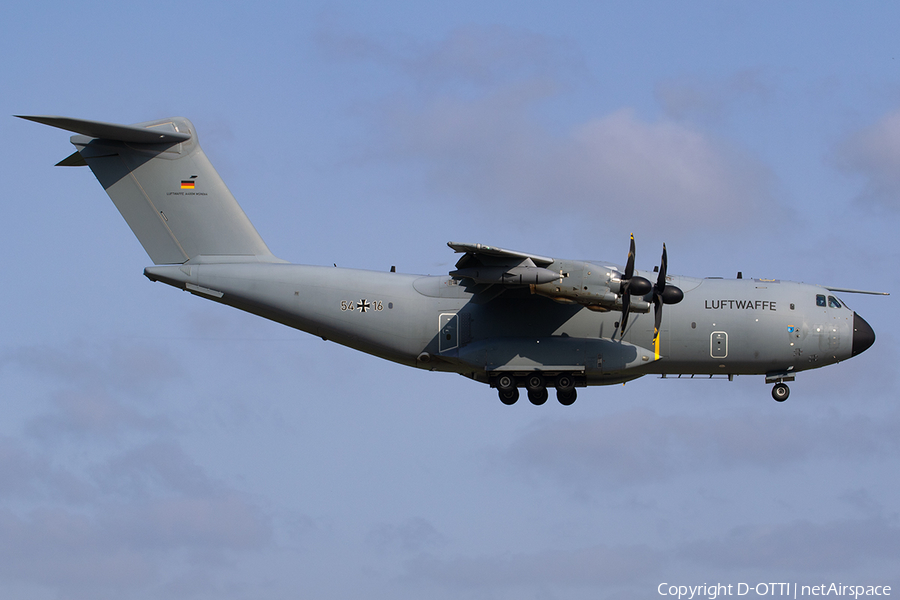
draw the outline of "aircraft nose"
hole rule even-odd
[[[853,323],[852,356],[856,356],[872,346],[875,340],[875,332],[871,327],[864,319],[854,312]]]

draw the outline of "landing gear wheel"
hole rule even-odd
[[[785,401],[788,397],[790,393],[789,387],[784,383],[777,383],[773,388],[772,392],[772,396],[776,401],[781,402]]]
[[[502,392],[505,391],[507,392],[516,388],[516,382],[515,378],[511,375],[500,375],[496,380],[495,384],[496,388]]]
[[[542,405],[548,400],[549,394],[546,388],[542,388],[538,390],[528,390],[528,397],[530,402],[535,405]]]
[[[506,405],[511,405],[515,404],[519,397],[519,392],[517,388],[514,387],[510,389],[499,389],[499,397],[502,403]]]
[[[526,379],[526,388],[530,391],[538,391],[546,388],[546,384],[543,376],[539,374],[531,374]]]
[[[555,385],[558,392],[568,393],[574,391],[575,386],[575,382],[572,376],[568,375],[559,375],[556,379]]]
[[[577,397],[577,393],[574,387],[571,391],[565,392],[561,390],[557,390],[557,398],[560,403],[565,406],[569,406],[573,404]]]

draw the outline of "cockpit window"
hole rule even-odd
[[[820,294],[816,296],[816,302],[817,306],[821,307],[825,307],[826,305],[826,299],[825,295]]]
[[[833,296],[829,296],[828,301],[829,307],[834,308],[842,308],[842,306],[840,302]]]

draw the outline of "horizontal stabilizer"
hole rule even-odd
[[[191,138],[190,134],[175,131],[171,124],[158,124],[148,128],[132,125],[122,125],[88,120],[54,116],[28,116],[16,115],[17,117],[95,138],[118,141],[129,143],[171,143],[182,142]]]
[[[78,151],[76,151],[55,165],[56,166],[88,166],[88,164],[81,155]]]

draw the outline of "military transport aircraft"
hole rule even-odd
[[[199,146],[193,123],[181,117],[124,125],[52,116],[21,117],[76,133],[70,140],[77,150],[58,165],[90,167],[156,266],[145,268],[145,277],[410,367],[458,373],[496,388],[503,403],[514,404],[523,386],[532,404],[544,404],[551,386],[564,406],[575,402],[577,387],[623,383],[651,373],[666,377],[764,375],[776,401],[786,400],[796,373],[843,361],[868,349],[876,338],[870,325],[835,296],[835,292],[876,293],[776,280],[696,278],[668,275],[665,244],[655,273],[636,271],[634,237],[624,266],[604,261],[565,260],[484,245],[449,242],[449,247],[462,255],[453,271],[440,277],[291,264],[273,256]]]

